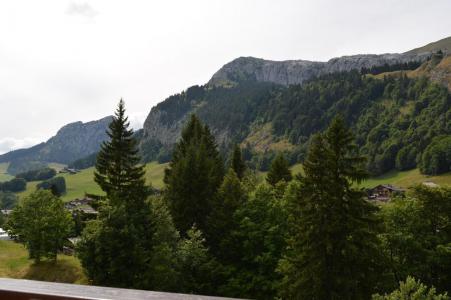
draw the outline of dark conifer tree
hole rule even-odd
[[[111,201],[117,198],[121,201],[129,201],[135,198],[140,198],[145,197],[146,191],[144,175],[145,173],[143,165],[139,165],[141,159],[138,154],[137,142],[133,136],[133,130],[129,128],[128,117],[125,116],[125,108],[123,100],[120,100],[117,110],[107,132],[110,140],[101,144],[101,150],[97,156],[95,176],[95,180]]]
[[[281,262],[280,269],[284,276],[281,294],[288,299],[369,299],[377,287],[381,272],[379,268],[382,261],[376,236],[377,220],[374,213],[376,208],[365,199],[363,191],[353,187],[353,182],[359,182],[365,178],[364,158],[358,154],[351,132],[346,128],[342,119],[338,118],[333,120],[326,133],[315,136],[310,147],[304,166],[305,174],[291,190],[288,199],[291,214],[289,221],[291,233],[285,258]]]
[[[180,141],[176,144],[172,159],[168,168],[165,173],[164,181],[166,185],[165,195],[177,229],[184,235],[194,225],[204,233],[207,237],[207,242],[209,234],[207,221],[213,207],[217,201],[217,191],[222,182],[224,174],[224,168],[222,159],[219,154],[214,138],[207,126],[204,126],[196,116],[193,114],[182,132]]]
[[[232,236],[232,231],[237,230],[239,225],[234,215],[238,208],[243,205],[246,201],[247,196],[237,175],[231,167],[225,176],[222,184],[219,189],[217,200],[217,204],[213,208],[209,219],[210,229],[209,227],[210,237],[209,243],[211,252],[224,263],[231,263],[236,261],[240,256],[237,249],[238,245],[238,241]]]
[[[239,145],[235,145],[234,149],[232,153],[230,164],[231,168],[233,169],[240,180],[242,180],[244,176],[244,174],[246,170],[246,165],[243,159],[241,151]]]
[[[145,183],[143,166],[139,165],[140,159],[133,136],[133,131],[129,129],[129,123],[125,114],[124,102],[121,100],[112,122],[109,127],[108,135],[111,139],[103,144],[96,165],[95,180],[106,194],[106,203],[101,208],[98,219],[87,227],[82,235],[82,239],[79,244],[78,251],[82,264],[93,283],[102,285],[132,288],[150,289],[152,286],[149,262],[152,255],[154,226],[151,219],[150,208],[147,202],[148,190]]]
[[[271,164],[270,169],[266,178],[266,181],[270,184],[274,186],[279,182],[283,180],[286,182],[288,182],[292,180],[292,175],[287,161],[283,155],[279,153],[274,159]]]

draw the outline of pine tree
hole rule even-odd
[[[279,182],[283,180],[286,182],[288,182],[292,180],[292,175],[287,161],[283,155],[279,153],[274,159],[271,164],[270,169],[266,178],[266,181],[270,184],[274,186]]]
[[[238,208],[243,205],[246,200],[246,194],[237,175],[231,167],[225,176],[218,193],[217,202],[214,206],[211,214],[209,218],[209,223],[211,227],[209,228],[210,236],[209,242],[212,253],[223,262],[231,263],[237,256],[239,257],[238,251],[232,251],[237,248],[237,243],[231,235],[232,231],[237,229],[238,225],[234,217],[234,215]]]
[[[151,217],[151,211],[146,199],[148,195],[148,190],[145,183],[143,166],[139,166],[139,158],[132,130],[128,129],[129,123],[125,114],[124,102],[121,100],[112,122],[109,127],[108,135],[111,139],[103,144],[96,165],[95,180],[106,194],[106,204],[101,207],[99,217],[86,228],[82,235],[82,239],[78,246],[78,251],[82,264],[93,283],[102,285],[132,288],[152,288],[149,262],[152,255],[154,226]]]
[[[116,198],[122,201],[130,201],[134,198],[141,198],[146,195],[147,189],[145,186],[144,172],[144,166],[139,165],[141,159],[138,154],[137,141],[133,138],[133,129],[128,129],[130,125],[128,119],[125,115],[125,105],[122,99],[121,99],[112,121],[109,126],[107,133],[110,140],[101,144],[101,150],[97,156],[95,176],[95,181],[107,195],[111,202]]]
[[[202,231],[208,238],[209,228],[207,220],[215,203],[218,189],[221,184],[224,174],[224,169],[223,162],[219,154],[214,138],[207,126],[204,126],[196,116],[193,114],[182,132],[180,141],[176,144],[172,159],[168,169],[166,169],[164,181],[166,185],[165,197],[167,201],[177,229],[184,237],[187,231],[194,225]]]
[[[231,167],[235,172],[239,179],[242,180],[244,176],[244,174],[246,170],[246,165],[243,159],[240,147],[236,144],[232,153],[231,162]]]
[[[289,299],[368,299],[378,286],[379,267],[382,260],[378,249],[379,245],[376,235],[377,220],[374,213],[376,208],[364,199],[364,191],[353,188],[353,183],[359,182],[365,178],[364,164],[365,159],[358,154],[351,132],[346,128],[341,118],[335,118],[324,134],[319,134],[313,138],[304,166],[305,175],[289,191],[288,201],[290,208],[289,227],[291,231],[286,254],[279,267],[284,277],[280,294]]]

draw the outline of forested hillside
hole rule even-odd
[[[231,86],[215,86],[209,85],[192,87],[183,93],[172,96],[154,108],[146,121],[141,149],[146,160],[158,159],[163,162],[168,160],[171,149],[180,132],[180,126],[189,114],[196,113],[211,129],[224,153],[235,143],[241,144],[245,156],[255,168],[263,170],[267,169],[276,152],[283,151],[290,157],[290,163],[302,162],[311,136],[324,129],[334,116],[340,113],[356,135],[358,144],[369,159],[367,169],[374,175],[381,174],[393,169],[404,170],[411,169],[421,165],[423,152],[437,136],[451,134],[451,96],[446,87],[427,78],[427,74],[411,75],[427,67],[440,65],[440,61],[450,59],[439,53],[414,71],[394,72],[372,76],[363,70],[328,74],[310,80],[300,85],[284,86],[252,80],[246,80]]]

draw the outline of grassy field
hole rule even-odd
[[[8,181],[14,177],[8,174],[7,175],[7,171],[9,164],[10,163],[0,163],[0,182]]]
[[[151,162],[146,165],[146,180],[148,184],[152,184],[152,186],[159,189],[163,188],[164,184],[163,181],[165,168],[167,168],[169,164],[167,163],[163,164],[159,164],[156,162]]]
[[[415,184],[420,184],[426,181],[430,181],[437,184],[441,186],[451,186],[451,173],[443,174],[439,176],[430,176],[424,175],[420,173],[419,169],[415,169],[407,171],[392,171],[378,177],[374,177],[367,180],[360,185],[366,187],[372,187],[376,186],[380,184],[392,184],[399,187],[407,188]]]
[[[10,241],[6,241],[0,240],[0,277],[38,280],[56,282],[87,284],[87,279],[83,273],[79,260],[73,256],[59,255],[56,264],[48,261],[44,261],[39,264],[34,264],[32,260],[29,260],[27,250],[20,244]]]
[[[363,182],[360,187],[373,187],[379,184],[392,184],[399,187],[407,188],[414,184],[418,184],[428,180],[442,186],[451,186],[451,173],[444,174],[439,176],[428,176],[421,174],[418,169],[406,171],[392,171],[381,176],[371,178]],[[59,175],[66,179],[67,193],[62,197],[64,201],[69,201],[78,198],[84,197],[85,193],[102,194],[102,192],[98,185],[93,181],[94,173],[94,168],[90,168],[73,175],[67,173]],[[146,182],[156,188],[163,188],[164,170],[169,164],[159,164],[156,162],[151,162],[146,165]],[[18,193],[21,199],[34,191],[38,182],[31,182],[27,184],[27,188],[24,192]],[[302,173],[302,164],[296,164],[291,167],[293,174]],[[268,172],[259,172],[257,177],[263,182]]]
[[[70,174],[66,173],[57,175],[66,178],[67,193],[62,197],[63,201],[69,201],[78,198],[84,198],[85,193],[98,194],[103,194],[99,186],[94,181],[94,167],[80,171],[78,174]],[[164,170],[168,164],[159,164],[156,162],[152,162],[146,165],[146,180],[148,184],[152,184],[153,187],[158,188],[162,188],[163,184]],[[21,199],[27,196],[36,190],[36,185],[40,182],[29,182],[25,191],[18,194]]]
[[[424,175],[420,173],[419,169],[415,169],[407,171],[392,171],[385,174],[381,176],[376,177],[372,177],[360,184],[361,187],[374,187],[380,184],[391,184],[400,187],[404,188],[408,188],[415,184],[420,184],[426,181],[430,181],[437,184],[441,186],[451,186],[451,173],[443,174],[439,176],[432,176]],[[302,173],[302,164],[296,164],[290,168],[293,174]],[[267,176],[267,172],[259,172],[258,176],[262,181]]]

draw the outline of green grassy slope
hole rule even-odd
[[[451,186],[451,172],[437,176],[430,176],[424,175],[420,173],[419,169],[415,169],[407,171],[392,171],[385,174],[381,176],[376,177],[372,177],[361,183],[360,187],[372,187],[376,186],[380,184],[391,184],[400,187],[404,188],[408,188],[415,184],[421,184],[422,182],[429,181],[433,182],[441,186]],[[290,168],[293,174],[302,173],[302,164],[295,164]],[[259,179],[263,181],[268,173],[266,172],[259,172],[258,175]]]
[[[163,188],[164,184],[163,181],[165,168],[167,168],[169,164],[167,163],[163,164],[159,164],[156,162],[151,162],[146,165],[146,180],[148,184],[152,184],[152,186],[159,189]]]
[[[439,49],[444,50],[451,51],[451,37],[447,37],[438,41],[430,43],[424,46],[417,48],[411,50],[405,53],[413,53],[411,54],[417,53],[421,53],[431,51],[438,51]]]
[[[439,176],[427,176],[420,173],[418,169],[406,171],[392,171],[381,176],[370,178],[362,183],[360,186],[365,187],[373,187],[379,184],[392,184],[400,187],[407,188],[414,184],[419,184],[425,181],[431,181],[439,185],[446,186],[451,186],[451,173],[444,174]],[[94,168],[90,168],[73,175],[67,174],[60,174],[66,179],[67,193],[62,197],[64,201],[69,201],[78,198],[84,197],[85,193],[102,194],[102,192],[98,185],[93,181],[94,173]],[[169,164],[159,164],[156,162],[151,162],[146,165],[146,182],[156,188],[163,188],[164,170]],[[24,192],[18,193],[21,199],[34,191],[38,182],[31,182],[27,184],[27,188]],[[302,164],[296,164],[291,167],[293,174],[302,173]],[[262,183],[265,179],[267,172],[258,172],[258,178]]]
[[[437,176],[430,176],[424,175],[420,173],[419,169],[415,169],[407,171],[392,171],[378,177],[374,177],[367,180],[360,185],[366,187],[373,187],[379,184],[392,184],[399,187],[407,188],[413,185],[417,184],[421,184],[422,182],[429,181],[433,182],[441,186],[451,186],[451,173],[448,173]]]
[[[28,252],[22,245],[11,241],[4,241],[0,240],[0,277],[4,277],[22,279],[27,279],[47,281],[69,283],[86,284],[87,280],[83,273],[80,263],[74,256],[58,255],[57,264],[45,261],[37,265],[33,263],[33,261],[28,259]]]
[[[8,174],[7,175],[7,171],[9,164],[10,163],[0,163],[0,182],[8,181],[14,177]]]
[[[57,175],[66,178],[67,193],[62,197],[63,201],[69,201],[78,198],[84,197],[85,193],[98,194],[103,194],[99,186],[94,181],[94,167],[83,170],[76,174],[71,175],[66,173]],[[146,180],[148,184],[152,184],[153,187],[158,188],[162,188],[163,184],[164,170],[168,164],[159,164],[155,162],[152,162],[146,165]],[[36,189],[36,185],[40,182],[29,182],[25,191],[18,194],[21,199],[32,193]]]

